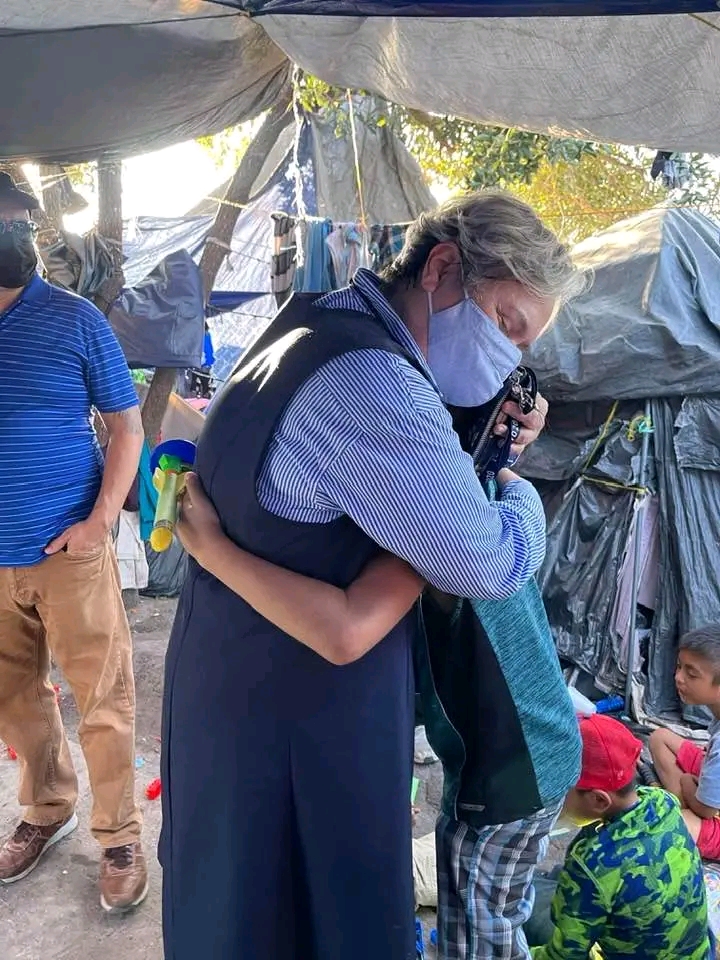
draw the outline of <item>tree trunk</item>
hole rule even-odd
[[[292,87],[289,83],[284,89],[243,156],[220,205],[205,245],[199,266],[206,302],[212,290],[217,274],[229,250],[234,229],[242,206],[250,201],[252,188],[272,147],[285,127],[291,122]],[[145,434],[151,446],[156,444],[169,399],[175,385],[177,372],[174,368],[156,369],[142,412]]]
[[[284,129],[292,122],[292,87],[289,83],[283,89],[252,142],[248,147],[229,185],[205,244],[200,263],[200,269],[206,301],[212,291],[217,274],[229,251],[234,229],[242,207],[249,202],[253,185],[259,175],[271,149]]]
[[[113,304],[121,291],[124,282],[122,244],[123,225],[122,220],[122,161],[102,156],[98,162],[98,234],[106,243],[112,257],[114,269],[112,274],[102,285],[94,295],[95,304],[107,317]]]
[[[156,368],[145,400],[142,407],[142,420],[146,438],[151,449],[155,447],[159,441],[161,425],[167,409],[168,403],[176,382],[177,372],[176,368]]]
[[[42,196],[41,201],[49,219],[57,226],[58,230],[62,228],[62,219],[64,212],[63,193],[60,183],[60,179],[63,175],[62,168],[56,165],[39,164],[39,169],[42,185]]]

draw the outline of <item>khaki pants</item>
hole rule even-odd
[[[139,839],[142,822],[135,800],[135,702],[130,633],[123,605],[117,562],[109,540],[91,556],[79,556],[61,552],[32,567],[0,568],[0,740],[16,749],[21,767],[19,802],[25,808],[24,819],[39,826],[55,823],[71,815],[77,802],[78,784],[50,677],[50,656],[60,668],[72,690],[80,716],[79,737],[88,768],[93,800],[91,827],[93,835],[104,848],[126,845]]]

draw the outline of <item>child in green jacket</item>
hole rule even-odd
[[[583,828],[570,847],[558,879],[551,909],[553,928],[549,941],[532,949],[533,960],[587,960],[592,957],[610,960],[633,957],[637,960],[707,960],[712,957],[701,859],[684,823],[677,799],[660,789],[635,788],[636,765],[642,745],[622,724],[608,717],[596,715],[580,721],[583,748],[582,777],[566,799],[565,815]],[[538,917],[532,918],[526,930],[530,943]]]

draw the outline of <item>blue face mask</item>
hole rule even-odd
[[[475,407],[486,403],[498,393],[505,381],[521,362],[522,353],[500,330],[497,324],[469,297],[455,305],[438,312],[433,312],[431,295],[428,293],[429,315],[428,340],[428,363],[446,404],[460,407]]]

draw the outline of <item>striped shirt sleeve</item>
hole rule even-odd
[[[114,413],[123,411],[138,405],[139,401],[130,372],[121,347],[109,323],[102,313],[88,304],[88,315],[86,319],[87,374],[90,402],[101,413]]]
[[[471,598],[500,600],[513,594],[537,572],[545,553],[545,518],[540,498],[529,483],[520,480],[507,486],[498,501],[489,502],[475,474],[471,458],[462,451],[448,414],[430,383],[404,360],[393,354],[366,350],[342,356],[315,374],[325,384],[325,404],[341,411],[348,439],[326,465],[315,490],[315,507],[343,511],[384,549],[406,560],[433,585],[444,592]]]

